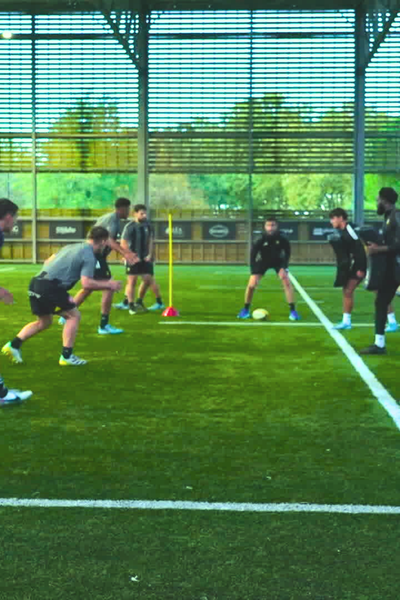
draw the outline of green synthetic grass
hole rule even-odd
[[[174,500],[391,504],[400,505],[400,433],[323,327],[232,327],[160,325],[161,316],[152,314],[130,316],[125,312],[113,312],[112,323],[126,328],[124,336],[97,336],[100,294],[96,293],[82,307],[82,321],[75,352],[89,361],[87,367],[72,369],[57,366],[62,334],[57,324],[22,347],[25,364],[16,367],[1,359],[1,372],[9,386],[34,389],[34,396],[22,406],[0,410],[0,497]],[[92,509],[4,509],[0,509],[0,557],[1,563],[0,598],[24,600],[91,597],[100,600],[134,598],[150,600],[288,599],[353,600],[398,598],[397,517],[321,515],[236,514],[135,511],[96,511]],[[248,273],[246,267],[176,267],[174,303],[185,321],[233,321],[242,304]],[[2,344],[11,339],[30,318],[26,291],[29,278],[38,269],[18,266],[15,271],[0,271],[1,284],[15,292],[16,305],[0,308]],[[334,269],[326,267],[294,267],[293,273],[329,318],[335,321],[341,316],[341,294],[332,288]],[[389,355],[367,358],[367,363],[395,398],[400,398],[399,366],[400,333],[388,336]],[[252,306],[268,308],[274,321],[287,321],[288,312],[279,281],[271,273],[263,282]],[[353,323],[373,321],[373,295],[361,290],[357,294]],[[373,327],[344,333],[357,350],[373,341]],[[156,274],[166,298],[167,268],[158,266]],[[301,300],[298,305],[304,322],[318,320]],[[113,268],[115,276],[123,278],[122,267]],[[138,575],[139,584],[129,578]]]

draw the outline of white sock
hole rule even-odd
[[[387,314],[389,324],[393,324],[393,325],[397,324],[396,317],[394,312],[390,313]]]
[[[375,345],[379,347],[380,348],[384,348],[385,346],[385,336],[383,335],[375,335]]]
[[[351,323],[351,314],[349,313],[343,313],[343,317],[342,320],[345,325],[350,325]]]

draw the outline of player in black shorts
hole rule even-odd
[[[384,276],[382,281],[378,289],[375,302],[375,342],[370,346],[362,350],[360,354],[368,354],[381,355],[386,354],[385,333],[386,314],[389,306],[395,295],[400,283],[400,210],[396,210],[396,203],[398,198],[398,194],[393,188],[385,187],[380,190],[377,199],[377,210],[378,214],[384,216],[383,233],[384,245],[380,246],[373,243],[368,243],[368,252],[370,255],[377,254],[381,254],[386,257]]]
[[[87,242],[67,245],[45,262],[40,273],[31,280],[28,292],[31,306],[32,313],[36,316],[36,320],[26,325],[13,340],[4,345],[2,351],[15,363],[22,363],[21,347],[24,342],[40,332],[51,326],[54,314],[61,314],[66,320],[63,330],[63,347],[58,363],[63,366],[80,366],[86,364],[85,360],[81,359],[73,354],[73,347],[78,329],[81,315],[68,291],[80,280],[84,290],[109,290],[113,292],[120,290],[121,286],[120,282],[112,280],[95,280],[94,275],[96,264],[96,254],[103,250],[106,246],[109,235],[107,230],[103,227],[94,227],[89,231]]]
[[[134,205],[134,216],[133,221],[129,222],[125,227],[121,237],[121,246],[123,250],[132,252],[138,258],[138,262],[132,265],[127,265],[127,277],[126,296],[124,302],[124,306],[129,307],[129,313],[133,315],[146,311],[143,301],[149,286],[155,295],[156,301],[148,310],[152,311],[163,310],[165,307],[162,300],[159,287],[154,278],[154,236],[153,229],[150,223],[147,219],[147,210],[145,205],[141,204]],[[135,292],[137,280],[139,276],[143,279],[139,291],[138,297],[135,303]]]
[[[274,269],[281,280],[290,310],[289,319],[295,321],[301,319],[295,308],[294,290],[288,275],[288,266],[291,252],[290,243],[288,239],[280,233],[278,222],[274,217],[269,217],[264,224],[264,232],[261,238],[255,242],[252,248],[250,259],[251,273],[245,294],[245,303],[243,308],[237,316],[239,319],[247,319],[251,317],[250,312],[250,307],[254,293],[260,281],[266,272],[270,269]]]
[[[341,257],[341,264],[338,264],[340,283],[342,283],[343,297],[343,312],[342,321],[333,328],[340,330],[346,329],[351,329],[351,315],[354,305],[354,293],[356,289],[365,277],[367,268],[367,254],[363,243],[348,220],[348,214],[343,208],[336,208],[331,211],[329,216],[332,227],[338,231],[340,235],[340,249],[343,254]]]
[[[94,279],[99,280],[108,280],[112,278],[107,258],[113,250],[118,254],[122,255],[127,262],[132,263],[137,260],[132,254],[122,249],[118,241],[121,235],[123,227],[122,221],[128,219],[131,202],[126,198],[118,198],[115,203],[115,210],[100,217],[96,222],[94,227],[103,227],[108,230],[109,236],[106,247],[100,252],[96,254],[96,267],[94,275]],[[97,332],[101,335],[110,335],[123,333],[123,329],[117,328],[110,324],[109,321],[114,291],[108,290],[102,290],[101,313],[100,323]],[[77,308],[91,295],[92,290],[86,289],[82,289],[74,296],[74,302]],[[59,320],[59,324],[64,325],[66,320],[62,316]]]
[[[347,330],[351,329],[351,316],[354,305],[354,293],[357,288],[365,277],[367,269],[367,252],[364,244],[353,227],[348,221],[348,214],[343,208],[336,208],[331,211],[329,216],[332,227],[340,233],[340,244],[342,265],[338,265],[338,275],[343,282],[342,286],[343,292],[343,312],[342,321],[337,324],[333,329],[343,330]],[[387,317],[388,323],[385,332],[391,332],[397,331],[398,327],[396,319],[392,305],[389,305]]]

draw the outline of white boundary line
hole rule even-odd
[[[159,325],[178,326],[190,325],[199,326],[222,326],[253,327],[278,326],[295,327],[324,327],[324,324],[320,322],[256,322],[225,321],[159,321]],[[362,323],[354,324],[353,322],[352,327],[373,327],[373,323]]]
[[[205,511],[248,512],[277,513],[293,512],[298,513],[326,513],[349,514],[400,514],[400,506],[380,505],[327,504],[291,503],[250,503],[210,502],[131,500],[86,500],[80,499],[72,500],[0,498],[0,507],[55,508],[84,508],[107,509],[148,510],[172,510]]]
[[[288,274],[295,288],[308,305],[314,314],[320,321],[327,331],[337,344],[378,401],[387,412],[393,420],[397,428],[400,429],[400,407],[395,400],[383,386],[372,372],[339,331],[333,329],[333,325],[322,311],[310,297],[293,275]]]

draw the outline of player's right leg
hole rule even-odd
[[[73,354],[73,348],[75,341],[81,318],[81,314],[76,307],[62,312],[66,320],[66,323],[63,329],[63,347],[61,355],[59,359],[59,364],[62,366],[80,366],[84,365],[88,362],[80,358]]]
[[[251,274],[248,283],[245,293],[245,301],[244,306],[237,316],[237,318],[244,319],[251,318],[250,312],[250,308],[254,293],[263,275],[261,274]]]
[[[354,293],[356,289],[359,285],[363,279],[355,278],[350,278],[346,284],[343,288],[343,312],[342,321],[335,325],[333,329],[342,330],[348,330],[352,328],[351,321],[351,315],[353,310],[354,304]]]

